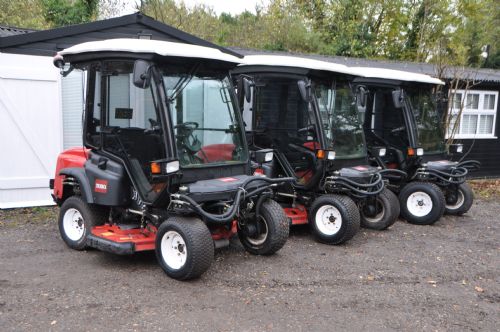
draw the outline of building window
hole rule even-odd
[[[453,138],[462,139],[487,138],[495,138],[495,131],[496,113],[498,101],[498,92],[494,91],[488,91],[472,90],[468,91],[458,90],[452,95],[452,108],[450,116],[450,125],[447,136],[451,135],[457,121],[459,121]]]

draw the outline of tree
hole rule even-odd
[[[46,21],[50,23],[52,27],[57,27],[76,24],[86,23],[95,20],[97,17],[97,12],[99,0],[42,0],[43,12]]]
[[[43,16],[43,7],[40,0],[19,0],[15,1],[9,0],[0,0],[0,24],[4,25],[24,28],[41,29],[49,28],[48,25]]]

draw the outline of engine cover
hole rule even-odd
[[[226,177],[207,180],[202,180],[185,185],[188,189],[186,194],[197,202],[203,202],[219,200],[228,200],[233,199],[236,191],[243,186],[244,182],[255,176],[241,175],[236,176]],[[268,185],[266,182],[257,180],[250,183],[245,187],[245,190],[249,191],[260,186]]]
[[[452,167],[456,167],[458,163],[454,161],[444,160],[440,160],[436,161],[430,161],[426,163],[426,167],[429,169],[437,170],[442,171],[447,171],[451,169]]]
[[[369,183],[373,175],[378,171],[377,167],[366,165],[360,165],[358,166],[342,168],[339,172],[339,175],[350,179],[359,183]]]

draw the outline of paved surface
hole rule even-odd
[[[390,230],[382,232],[363,230],[346,246],[327,246],[313,242],[306,228],[294,229],[284,249],[272,257],[257,257],[247,254],[236,240],[229,248],[216,251],[215,262],[201,279],[189,282],[179,282],[168,278],[157,265],[154,255],[148,254],[122,257],[93,250],[82,252],[69,250],[59,237],[55,219],[49,216],[43,221],[12,222],[7,214],[0,212],[0,324],[1,331],[20,330],[117,330],[145,330],[262,331],[403,330],[500,331],[500,201],[478,201],[466,217],[446,217],[433,226],[415,226],[399,221]]]

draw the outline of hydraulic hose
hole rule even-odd
[[[414,177],[421,175],[429,175],[436,178],[448,183],[455,184],[460,184],[465,182],[465,178],[468,173],[467,168],[463,167],[456,167],[449,173],[432,169],[420,169],[416,172]]]
[[[271,184],[278,184],[286,182],[290,182],[294,180],[293,178],[283,178],[273,179],[262,177],[253,177],[244,181],[240,188],[238,190],[231,206],[227,211],[221,214],[214,214],[206,211],[195,201],[190,197],[184,194],[173,194],[172,196],[176,199],[184,201],[188,203],[190,208],[201,215],[209,221],[216,223],[226,223],[233,220],[238,211],[242,197],[246,198],[255,196],[265,191],[268,191]],[[259,187],[248,192],[245,189],[247,185],[254,181],[258,181],[267,182],[267,185],[263,187]]]
[[[336,184],[353,191],[356,196],[373,196],[379,194],[384,188],[382,175],[379,172],[374,174],[376,179],[372,182],[367,184],[359,183],[348,178],[339,176],[335,176],[330,178],[325,181],[325,185],[334,185]],[[367,189],[371,189],[374,188],[377,188],[373,190],[364,190]]]
[[[481,164],[479,161],[473,160],[469,160],[461,162],[456,166],[461,167],[463,167],[471,171],[479,170]]]

